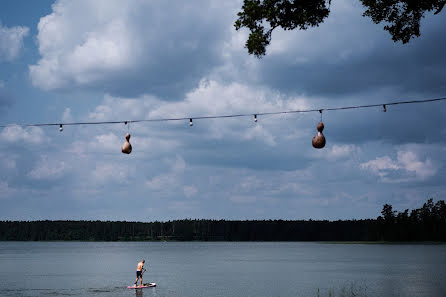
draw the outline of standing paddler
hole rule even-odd
[[[142,261],[137,264],[136,279],[135,283],[134,283],[136,287],[137,285],[138,279],[140,279],[140,283],[142,287],[143,285],[143,281],[142,277],[144,266],[145,260],[143,259]]]

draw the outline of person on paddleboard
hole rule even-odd
[[[143,259],[142,261],[138,263],[137,267],[136,276],[135,286],[137,285],[138,279],[140,279],[140,283],[142,287],[143,285],[143,281],[142,277],[144,266],[145,260]]]

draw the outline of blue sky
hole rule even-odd
[[[274,31],[265,58],[250,57],[243,45],[249,33],[245,30],[235,31],[233,24],[243,1],[113,1],[0,1],[0,124],[9,126],[0,130],[0,220],[68,219],[132,220],[145,221],[190,218],[235,219],[347,219],[374,218],[379,215],[383,204],[389,203],[399,210],[418,208],[429,198],[445,199],[446,103],[390,106],[385,114],[381,108],[323,112],[327,147],[317,151],[310,145],[321,115],[310,113],[259,117],[257,124],[250,118],[195,120],[193,128],[186,122],[135,123],[131,125],[65,126],[62,133],[55,127],[23,127],[27,123],[130,120],[312,109],[440,97],[446,97],[446,20],[443,12],[438,15],[427,14],[422,23],[420,37],[405,45],[393,42],[383,27],[362,16],[364,9],[359,1],[332,0],[331,14],[321,26],[304,31]],[[123,155],[120,148],[129,127],[133,154]]]

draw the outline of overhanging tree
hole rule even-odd
[[[271,40],[271,34],[275,28],[280,27],[285,30],[292,30],[298,28],[304,31],[310,27],[319,26],[330,13],[330,8],[331,0],[245,0],[234,26],[238,30],[246,26],[250,31],[250,35],[245,45],[248,50],[249,54],[253,54],[259,58],[265,55],[267,47]],[[440,13],[446,3],[446,0],[360,0],[366,9],[363,15],[371,18],[372,21],[377,24],[385,22],[384,30],[388,31],[395,42],[401,41],[403,43],[409,42],[412,38],[420,36],[420,22],[426,12],[434,11],[434,15]]]

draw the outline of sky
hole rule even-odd
[[[259,116],[257,123],[250,117],[194,120],[192,128],[187,121],[134,123],[130,124],[65,126],[61,133],[57,127],[27,127],[23,124],[138,120],[302,110],[446,97],[446,20],[444,11],[437,15],[427,13],[421,24],[421,36],[406,44],[394,43],[386,30],[362,15],[365,9],[358,0],[332,0],[330,16],[318,27],[303,31],[274,30],[266,56],[261,59],[250,56],[244,46],[249,32],[244,29],[236,31],[233,25],[242,6],[241,0],[198,0],[184,1],[114,0],[40,1],[8,0],[0,2],[0,126],[0,172],[0,220],[41,220],[48,219],[148,221],[182,219],[353,219],[376,218],[386,202],[399,211],[421,207],[427,199],[444,200],[446,192],[446,102],[387,106],[387,113],[380,108],[322,112],[326,147],[317,151],[310,145],[321,115],[317,112]],[[131,134],[132,153],[127,155],[120,152],[127,132]]]

